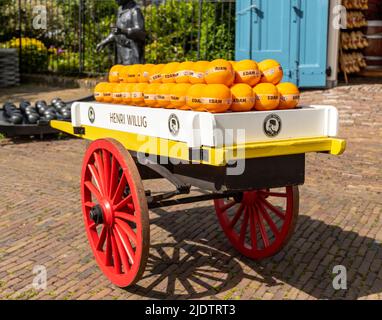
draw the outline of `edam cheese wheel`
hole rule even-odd
[[[252,60],[241,60],[243,61],[236,62],[233,67],[234,67],[235,73],[235,83],[245,83],[251,86],[252,87],[259,83],[261,79],[261,73],[256,62]]]
[[[211,62],[210,62],[205,73],[205,77],[204,78],[206,83],[209,84],[223,84],[227,86],[231,86],[234,82],[235,74],[232,66],[231,63],[226,60],[222,59],[217,59]]]
[[[107,83],[107,85],[105,87],[105,91],[103,93],[103,102],[108,103],[112,103],[113,101],[113,90],[114,84],[112,83]]]
[[[120,70],[125,66],[121,65],[114,65],[110,70],[108,76],[108,81],[111,83],[116,83],[120,82],[120,78],[119,76]]]
[[[187,92],[186,103],[187,101],[187,106],[191,109],[195,111],[203,111],[203,103],[202,99],[204,95],[204,90],[206,86],[206,84],[193,84],[195,85],[191,85],[191,86]]]
[[[232,95],[230,89],[226,85],[222,84],[209,84],[204,87],[202,101],[203,105],[201,108],[209,112],[213,113],[217,113],[226,112],[230,108],[232,101]]]
[[[131,95],[132,91],[132,87],[136,84],[122,83],[119,85],[121,86],[122,98],[122,103],[125,104],[131,104],[132,102]]]
[[[187,105],[186,101],[187,93],[188,91],[191,86],[191,84],[187,83],[179,83],[174,86],[170,95],[170,102],[172,107],[175,108],[182,110],[190,110],[190,109]]]
[[[124,66],[119,69],[119,82],[124,83],[129,83],[128,80],[129,73],[129,69],[132,67],[128,65],[129,66]]]
[[[254,107],[255,103],[255,96],[252,87],[247,84],[242,83],[238,83],[231,87],[232,99],[232,104],[230,109],[233,111],[238,112],[250,111]]]
[[[163,68],[161,72],[162,74],[162,83],[175,83],[176,71],[177,73],[178,66],[181,64],[178,62],[173,62],[166,64]]]
[[[300,93],[298,87],[294,84],[289,82],[285,82],[277,85],[277,88],[279,92],[280,96],[280,100],[279,104],[278,109],[292,109],[296,107],[298,105],[300,97]]]
[[[130,68],[127,69],[127,76],[128,74],[127,81],[129,83],[138,83],[139,81],[139,73],[140,75],[142,65],[140,64],[134,64],[136,65],[131,65]]]
[[[276,61],[276,60],[268,59],[259,63],[258,66],[262,74],[261,78],[261,82],[264,83],[271,83],[275,85],[276,85],[282,80],[283,76],[283,71],[282,67],[279,62]]]
[[[113,102],[113,83],[112,83],[105,82],[101,83],[96,86],[94,94],[96,98],[96,100],[100,102],[111,103]]]
[[[145,64],[141,66],[140,71],[138,75],[138,82],[143,83],[148,83],[149,81],[149,74],[152,67],[154,67],[154,64]]]
[[[148,84],[144,91],[144,99],[145,105],[149,106],[150,107],[159,107],[157,104],[157,95],[159,91],[160,83],[150,83],[152,84]]]
[[[255,96],[256,101],[255,102],[255,109],[259,111],[273,110],[277,108],[279,104],[279,94],[276,86],[270,83],[260,83],[253,89]]]
[[[162,69],[166,66],[163,64],[158,64],[160,65],[156,65],[150,69],[149,74],[149,82],[152,83],[162,83]]]
[[[97,102],[104,102],[104,93],[108,91],[109,90],[108,87],[110,87],[110,83],[105,82],[101,82],[96,85],[94,91],[94,96]]]
[[[132,89],[131,96],[131,100],[133,105],[140,106],[145,106],[144,93],[146,89],[149,84],[147,83],[138,83],[134,85],[133,85],[131,91]]]
[[[125,84],[115,83],[114,83],[112,87],[112,102],[116,104],[119,104],[123,102],[123,95],[122,90],[123,92],[123,85]]]
[[[174,86],[177,84],[173,83],[165,83],[161,84],[158,90],[159,90],[157,96],[157,105],[160,107],[169,108],[173,108],[171,105],[170,101],[171,91],[172,93]]]
[[[193,74],[194,70],[193,72],[194,65],[195,63],[190,61],[186,61],[179,64],[177,69],[176,71],[176,75],[175,79],[176,83],[191,83],[190,78]]]
[[[189,80],[191,84],[205,84],[205,73],[209,64],[209,62],[207,61],[199,61],[195,63],[194,63],[192,67],[192,73],[189,77]]]

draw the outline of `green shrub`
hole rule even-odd
[[[199,1],[193,0],[184,1],[174,0],[168,0],[158,5],[141,6],[144,14],[147,34],[145,55],[147,63],[162,63],[170,61],[197,60],[211,60],[217,58],[234,59],[234,29],[235,23],[234,4],[225,2],[213,2],[204,0],[201,9]],[[47,2],[48,22],[48,30],[35,30],[23,24],[22,53],[22,59],[21,72],[48,72],[71,74],[78,74],[80,67],[80,57],[79,20],[79,0],[56,0]],[[81,56],[84,64],[84,72],[92,74],[105,73],[113,63],[114,52],[113,45],[98,54],[95,50],[96,45],[109,34],[111,25],[115,23],[116,18],[115,13],[117,8],[115,0],[86,0],[86,6],[83,42],[84,50]],[[17,6],[10,0],[0,0],[0,19],[6,22],[0,32],[0,41],[5,42],[0,46],[19,48],[19,39],[8,40],[16,34],[18,13]],[[32,17],[31,5],[22,2],[22,21],[31,21]],[[198,33],[199,8],[202,13],[200,35],[200,42],[198,45],[199,31]],[[31,0],[30,4],[40,3],[40,0]],[[200,51],[198,56],[198,46]]]
[[[26,38],[21,38],[21,54],[22,58],[21,62],[20,71],[23,73],[42,72],[46,72],[48,69],[48,61],[49,51],[42,42],[36,39]],[[20,51],[20,38],[14,38],[4,43],[0,44],[1,48],[16,48]]]
[[[146,50],[146,60],[151,63],[158,63],[176,60],[195,60],[199,57],[197,56],[198,42],[198,35],[199,1],[186,1],[168,0],[159,6],[151,5],[146,7],[144,12],[148,34]],[[234,55],[234,30],[235,20],[234,9],[231,13],[228,9],[229,4],[225,2],[217,2],[203,1],[202,8],[200,39],[200,59],[210,60],[218,58],[225,58],[229,60],[233,59]]]
[[[84,32],[86,36],[85,40],[83,57],[84,69],[83,71],[94,74],[102,74],[108,71],[109,67],[114,63],[114,55],[112,46],[98,53],[96,51],[96,46],[102,37],[106,37],[110,31],[110,26],[114,20],[114,16],[106,16],[97,22],[90,20],[84,27]],[[58,48],[54,48],[54,52],[49,60],[49,71],[57,73],[74,74],[78,73],[80,69],[80,55],[78,51],[79,44],[78,39],[78,35],[72,32],[68,32],[65,38],[65,43]],[[98,29],[100,34],[93,32]]]
[[[75,52],[71,52],[63,51],[65,52],[60,52],[56,54],[51,55],[49,58],[49,71],[57,73],[66,74],[73,74],[78,73],[79,69],[79,54]]]

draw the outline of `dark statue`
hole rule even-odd
[[[144,63],[144,58],[145,36],[146,36],[144,18],[140,7],[132,0],[116,0],[119,6],[116,25],[112,29],[111,33],[100,43],[97,46],[97,53],[107,45],[112,43],[116,43],[117,49],[117,63],[125,65],[138,64]]]

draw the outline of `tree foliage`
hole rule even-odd
[[[33,47],[28,46],[28,52],[40,59],[46,58],[46,64],[39,62],[48,71],[62,73],[78,73],[81,60],[83,63],[85,72],[91,74],[104,73],[113,64],[114,52],[112,46],[99,54],[95,52],[96,44],[110,32],[111,25],[115,23],[117,6],[115,0],[87,0],[81,17],[80,12],[80,0],[60,0],[50,1],[30,0],[24,2],[20,12],[22,21],[22,38],[39,39],[47,49],[46,55],[39,52],[33,53]],[[200,7],[200,0],[167,0],[159,4],[152,4],[141,7],[144,14],[147,34],[146,45],[146,61],[150,63],[161,63],[170,61],[197,60],[209,60],[217,58],[233,59],[234,53],[234,36],[235,14],[232,3],[203,1]],[[12,0],[0,0],[0,42],[7,43],[11,40],[19,37],[18,24],[18,9],[17,2]],[[33,12],[33,6],[41,3],[47,6],[47,30],[36,30],[32,28]],[[82,38],[79,32],[82,26]],[[42,68],[35,68],[39,73]],[[32,63],[37,59],[31,59]]]
[[[218,57],[232,59],[234,54],[234,29],[235,17],[233,9],[229,7],[231,4],[224,2],[216,2],[204,1],[200,7],[200,1],[188,1],[168,0],[159,6],[153,5],[148,6],[145,11],[146,25],[146,29],[148,33],[146,52],[146,59],[150,62],[163,62],[175,60],[192,60],[201,59],[210,60]],[[199,31],[199,21],[200,23],[200,34]]]

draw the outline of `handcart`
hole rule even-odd
[[[51,121],[52,127],[75,136],[93,141],[89,146],[83,160],[81,183],[82,211],[88,238],[96,260],[105,275],[117,286],[127,287],[139,280],[145,269],[150,246],[149,209],[208,200],[213,200],[216,213],[221,226],[231,244],[242,254],[252,259],[261,259],[274,255],[284,247],[293,233],[299,210],[299,197],[298,186],[304,184],[305,166],[305,154],[309,152],[319,152],[339,155],[345,151],[346,141],[336,138],[338,131],[338,113],[336,108],[329,106],[304,106],[296,109],[215,114],[200,112],[139,107],[91,102],[80,102],[72,104],[72,122]],[[175,187],[173,191],[154,194],[144,189],[142,180],[165,178]],[[190,193],[193,186],[205,191],[201,194]]]

